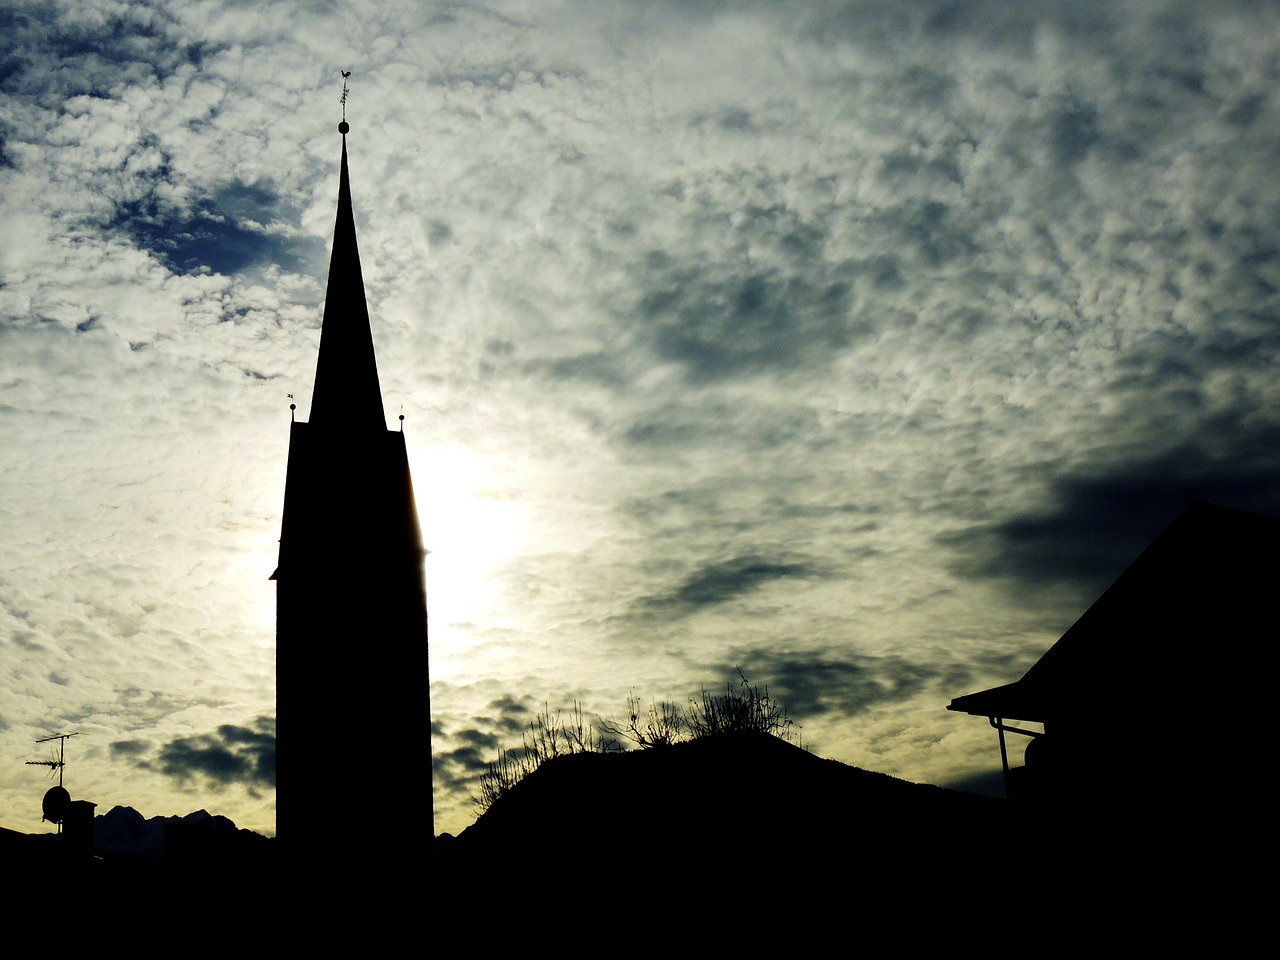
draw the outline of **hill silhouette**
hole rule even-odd
[[[666,940],[672,931],[741,932],[795,945],[839,931],[894,929],[917,945],[956,946],[969,937],[991,943],[990,936],[1043,944],[1046,937],[1090,937],[1124,931],[1156,941],[1170,936],[1165,912],[1177,903],[1192,905],[1198,917],[1229,909],[1234,887],[1209,882],[1221,870],[1192,855],[1192,837],[1212,835],[1213,824],[1187,825],[1176,835],[1162,829],[1159,814],[1118,808],[1100,794],[1096,804],[1038,808],[903,780],[820,758],[772,735],[733,732],[630,753],[576,753],[550,759],[514,786],[457,838],[440,838],[432,867],[436,898],[450,917],[480,921],[520,916],[641,917],[647,922],[626,927],[626,938]]]
[[[437,848],[435,870],[443,890],[465,900],[500,874],[530,868],[545,876],[618,878],[647,883],[671,874],[766,869],[778,877],[823,879],[844,885],[880,884],[904,877],[941,876],[958,865],[989,862],[992,850],[1005,851],[1001,872],[1020,860],[1017,841],[1023,822],[1016,808],[1001,800],[913,783],[817,757],[777,737],[761,733],[728,733],[646,750],[608,753],[582,753],[552,758],[514,786],[456,839]]]

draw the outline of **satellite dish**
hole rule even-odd
[[[54,823],[61,824],[69,809],[71,802],[70,793],[63,786],[54,786],[47,791],[42,801],[43,819]]]

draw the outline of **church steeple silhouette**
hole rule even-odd
[[[339,195],[311,413],[311,423],[340,424],[357,429],[385,428],[385,417],[379,385],[366,298],[354,224],[345,134],[343,134]]]
[[[366,864],[428,852],[433,831],[427,624],[422,546],[403,432],[386,428],[355,231],[346,143],[349,126],[344,119],[339,195],[310,422],[291,422],[277,582],[277,834],[286,859],[298,864],[321,856],[332,865],[335,849],[362,847],[358,860]]]

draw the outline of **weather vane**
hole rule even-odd
[[[342,122],[345,123],[345,109],[349,93],[349,89],[346,81],[350,78],[352,72],[343,70],[341,72],[343,79],[343,86],[342,95],[340,99],[340,103],[342,107]]]

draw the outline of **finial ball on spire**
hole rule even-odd
[[[337,128],[339,133],[345,136],[349,132],[350,126],[348,122],[344,120],[339,123]]]

